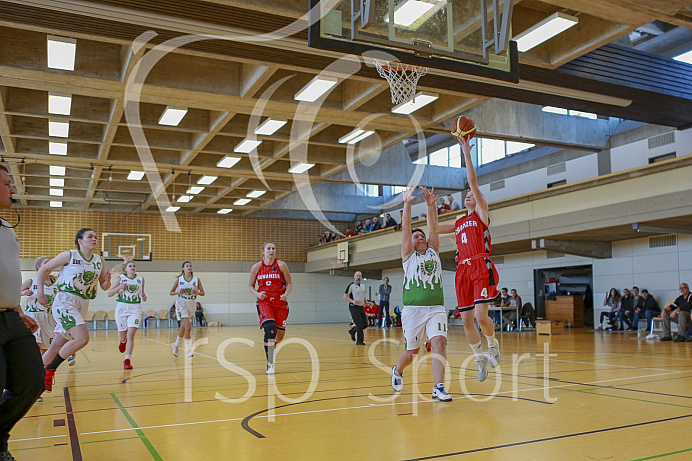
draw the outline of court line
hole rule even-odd
[[[67,437],[67,435],[55,435],[53,436],[48,436],[38,437],[19,439],[10,440],[7,442],[12,443],[26,441],[30,441],[37,440],[55,438]]]
[[[692,451],[692,448],[688,448],[690,449],[681,450],[673,452],[665,453],[648,457],[642,458],[633,461],[643,461],[655,459],[673,455]]]
[[[476,453],[480,453],[498,449],[506,448],[556,440],[607,432],[649,425],[683,419],[692,417],[692,414],[673,417],[626,425],[593,430],[561,435],[557,436],[499,445],[456,452],[447,453],[417,458],[411,458],[404,461],[422,461],[469,454]]]
[[[89,364],[93,363],[91,361],[86,354],[82,348],[80,351]]]
[[[113,399],[132,427],[152,456],[156,461],[163,461],[163,460],[151,443],[122,404],[114,393],[110,393]]]
[[[65,407],[67,419],[69,435],[73,461],[81,461],[83,460],[77,431],[73,413],[72,404],[70,399],[69,388],[64,386],[64,395]]]
[[[194,354],[196,356],[198,355],[204,357],[214,360],[217,360],[217,358],[195,351]],[[170,348],[170,344],[167,344],[163,342],[150,338],[145,338],[143,339],[147,340],[164,345]]]

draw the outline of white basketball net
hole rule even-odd
[[[429,68],[396,62],[382,61],[377,59],[373,59],[379,75],[387,80],[390,86],[392,104],[399,104],[410,101],[414,97],[418,80],[427,73]]]

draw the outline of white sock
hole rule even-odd
[[[130,354],[126,354],[125,357],[126,361],[127,360],[131,359],[132,355]]]
[[[481,346],[481,342],[476,343],[478,344],[472,344],[470,345],[473,352],[477,361],[483,359],[484,357],[483,352]]]
[[[485,335],[486,338],[488,343],[488,347],[495,347],[497,344],[495,336],[495,334],[494,332],[491,336]]]
[[[192,344],[191,343],[191,339],[185,339],[185,346],[187,351],[191,351]]]
[[[178,347],[180,342],[180,338],[181,339],[178,335],[176,338],[175,344],[174,342],[175,347]]]

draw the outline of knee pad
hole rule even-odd
[[[264,342],[268,342],[272,341],[273,342],[276,337],[277,333],[277,329],[276,325],[274,321],[268,321],[266,322],[265,322],[262,328],[263,328],[265,333],[264,338]]]

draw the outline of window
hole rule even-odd
[[[650,158],[649,159],[649,164],[657,163],[660,162],[668,160],[675,159],[676,158],[676,154],[677,153],[674,152],[666,154]]]
[[[445,167],[449,166],[449,148],[445,147],[434,152],[429,155],[429,164],[435,166],[441,166]]]
[[[511,141],[506,141],[483,138],[478,138],[476,141],[476,148],[478,151],[479,165],[483,165],[491,162],[529,149],[535,146],[534,144]]]
[[[356,196],[380,197],[379,185],[372,185],[362,184],[357,187]]]
[[[567,184],[567,181],[565,180],[561,180],[551,183],[547,184],[547,188],[551,188]]]
[[[405,186],[392,186],[391,189],[391,195],[395,195],[403,192],[406,188]]]

